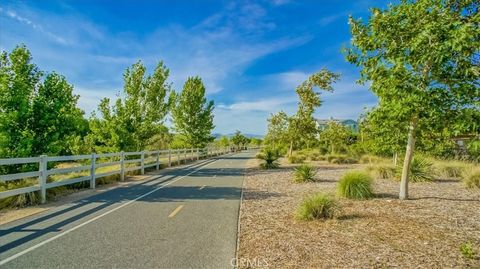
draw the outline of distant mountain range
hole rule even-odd
[[[264,135],[251,134],[245,133],[241,133],[245,136],[249,138],[256,138],[263,139],[264,137]],[[216,138],[218,138],[224,136],[230,137],[234,136],[234,133],[226,134],[225,134],[216,133],[212,135]]]

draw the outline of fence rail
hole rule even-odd
[[[0,191],[0,199],[6,198],[21,194],[39,191],[41,203],[45,203],[47,198],[47,189],[86,181],[90,181],[90,188],[95,189],[97,179],[113,175],[120,175],[120,180],[124,181],[126,172],[135,171],[140,170],[141,175],[145,173],[145,169],[154,167],[158,171],[161,165],[171,166],[175,164],[179,165],[183,162],[191,161],[218,155],[225,154],[232,150],[228,147],[223,148],[200,148],[150,151],[130,152],[123,152],[66,156],[49,156],[43,155],[39,157],[0,159],[0,166],[38,163],[39,170],[19,173],[0,175],[0,183],[18,180],[29,179],[37,179],[37,184],[31,186],[12,189],[4,191]],[[64,162],[67,161],[83,161],[90,164],[63,168],[57,168],[53,167],[49,169],[49,162]],[[47,180],[49,176],[67,174],[77,172],[88,172],[87,176],[84,174],[76,177],[61,179],[50,182]],[[97,173],[97,168],[105,167],[118,166],[119,164],[119,169],[113,169],[109,171],[101,173]],[[135,166],[125,166],[128,164],[135,164]]]

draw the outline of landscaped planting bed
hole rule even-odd
[[[239,260],[244,262],[239,264],[240,268],[266,267],[271,268],[370,268],[374,267],[423,268],[449,268],[480,267],[478,256],[473,259],[464,258],[459,247],[466,242],[471,242],[478,254],[480,243],[480,189],[466,189],[462,181],[450,179],[436,180],[432,182],[410,183],[410,200],[402,201],[398,199],[399,183],[392,179],[375,179],[373,184],[374,198],[365,200],[350,200],[343,198],[338,198],[342,210],[335,219],[304,221],[295,218],[296,209],[305,197],[320,192],[335,194],[338,180],[346,171],[363,168],[362,164],[344,165],[337,165],[324,162],[312,162],[319,169],[315,177],[316,182],[294,183],[293,165],[283,161],[280,169],[264,170],[258,168],[249,168],[246,174],[240,220]],[[258,166],[252,162],[251,167]]]

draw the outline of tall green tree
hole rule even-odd
[[[171,84],[167,82],[169,75],[169,69],[160,61],[151,75],[147,75],[146,68],[141,61],[126,69],[124,76],[124,98],[118,98],[113,106],[110,105],[110,101],[107,97],[100,102],[99,109],[100,117],[93,116],[90,122],[90,128],[92,132],[90,140],[92,141],[97,151],[142,150],[149,144],[151,145],[152,137],[165,133],[164,121],[173,100],[171,88]]]
[[[205,87],[200,77],[189,77],[185,83],[182,92],[175,95],[175,104],[172,110],[172,115],[175,129],[187,145],[191,147],[203,147],[208,143],[214,140],[214,137],[210,134],[214,128],[213,117],[214,101],[207,101]]]
[[[73,139],[76,136],[84,136],[88,131],[88,123],[84,116],[84,112],[77,107],[78,95],[73,94],[73,86],[68,83],[64,77],[56,73],[50,73],[45,78],[43,82],[38,88],[33,100],[32,107],[32,115],[30,125],[31,130],[34,133],[32,149],[33,154],[40,153],[54,155],[66,154],[70,153],[67,145],[69,140]]]
[[[302,144],[308,147],[316,138],[318,134],[317,122],[313,116],[315,109],[321,106],[320,92],[313,91],[315,87],[326,91],[333,91],[332,84],[339,80],[340,75],[332,72],[326,69],[322,69],[318,72],[313,74],[296,88],[296,92],[299,98],[298,106],[296,114],[289,119],[289,130],[290,148],[289,153],[291,156],[295,144]]]
[[[406,148],[399,194],[400,199],[408,199],[408,177],[418,131],[422,128],[421,121],[428,121],[422,126],[432,126],[436,124],[442,124],[441,119],[447,119],[449,115],[470,106],[478,106],[480,94],[479,89],[479,81],[480,15],[478,2],[471,0],[447,0],[443,1],[429,0],[408,1],[404,0],[397,5],[390,5],[386,10],[372,9],[372,14],[367,23],[351,18],[350,23],[352,37],[352,46],[346,50],[347,60],[361,67],[361,82],[371,81],[371,89],[379,98],[379,106],[389,108],[386,109],[396,121],[407,129]]]
[[[233,144],[237,149],[241,149],[247,145],[250,141],[250,139],[244,135],[238,130],[237,129],[235,133],[230,139]]]
[[[69,141],[78,136],[83,136],[89,130],[82,111],[77,107],[78,96],[73,94],[73,88],[64,77],[56,73],[50,73],[45,76],[32,62],[31,54],[23,44],[15,48],[10,54],[2,51],[0,62],[0,157],[18,157],[37,156],[43,154],[57,155],[71,153],[69,149]]]
[[[267,119],[268,123],[268,127],[267,134],[265,138],[265,143],[269,145],[273,148],[277,148],[282,146],[287,143],[288,139],[288,128],[289,120],[288,116],[285,112],[281,111],[275,114],[271,114],[270,118]]]
[[[332,121],[329,121],[326,129],[320,133],[320,141],[324,143],[327,148],[329,149],[330,153],[334,154],[339,153],[340,149],[345,149],[348,144],[351,137],[351,131],[346,127],[340,123]]]
[[[30,129],[29,123],[31,122],[32,110],[32,100],[34,96],[36,88],[42,77],[42,73],[32,61],[32,57],[26,46],[18,46],[10,53],[3,51],[0,57],[0,141],[0,156],[4,158],[11,157],[25,157],[31,155],[34,135]]]

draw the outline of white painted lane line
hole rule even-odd
[[[207,185],[204,185],[200,187],[199,190],[203,190],[206,186]]]
[[[181,205],[179,206],[173,211],[172,211],[168,217],[171,218],[173,218],[184,206],[185,205]]]
[[[199,168],[189,173],[174,180],[168,182],[151,191],[148,192],[132,200],[120,205],[119,206],[101,214],[93,218],[56,235],[26,249],[3,260],[0,261],[0,265],[3,265],[11,261],[32,251],[42,246],[74,231],[105,216],[118,210],[155,192],[171,184],[192,174],[197,172],[203,168],[207,167],[212,164],[219,160],[214,161],[206,164],[206,165]]]

